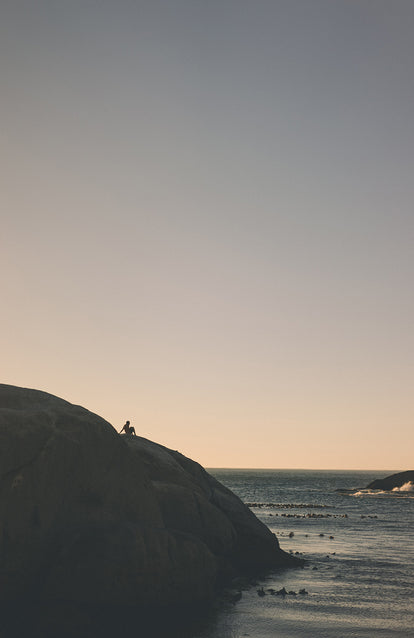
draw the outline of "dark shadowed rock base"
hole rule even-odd
[[[198,604],[189,606],[181,605],[168,606],[161,609],[157,607],[143,609],[139,607],[116,605],[91,605],[56,601],[52,603],[17,603],[0,608],[0,638],[91,638],[160,638],[164,636],[170,638],[191,638],[209,623],[215,612],[211,606]]]

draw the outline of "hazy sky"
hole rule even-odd
[[[412,469],[414,352],[414,2],[410,0],[53,0],[0,1],[1,138],[1,382],[45,390],[100,414],[119,429],[128,418],[142,435],[180,451],[207,466],[228,467]]]

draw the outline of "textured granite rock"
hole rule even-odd
[[[235,575],[294,564],[294,560],[280,549],[276,538],[233,493],[208,474],[200,465],[178,453],[140,437],[120,436],[109,423],[85,409],[43,392],[0,384],[0,601],[19,600],[23,596],[49,601],[64,600],[85,603],[123,603],[145,605],[203,602],[212,598],[218,584]]]

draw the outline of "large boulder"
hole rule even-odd
[[[85,409],[43,392],[0,384],[0,601],[15,601],[27,597],[41,601],[64,600],[85,603],[125,603],[144,606],[211,600],[217,585],[234,575],[292,564],[294,560],[281,550],[276,538],[233,493],[208,474],[200,465],[178,453],[140,437],[120,436],[109,423]]]
[[[368,485],[366,489],[380,490],[389,491],[394,489],[398,489],[408,484],[414,484],[414,470],[406,471],[394,474],[382,479],[375,480]]]

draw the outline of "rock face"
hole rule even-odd
[[[414,483],[414,470],[406,471],[394,474],[383,479],[379,479],[375,480],[368,485],[366,489],[381,490],[392,490],[396,488],[399,488],[408,483]]]
[[[206,601],[212,597],[218,583],[233,575],[293,564],[294,560],[280,549],[276,538],[231,491],[220,484],[198,464],[178,453],[139,437],[120,436],[109,423],[85,409],[43,392],[0,384],[0,601],[20,600],[28,595],[42,601],[65,600],[86,603],[125,603],[145,606]]]

